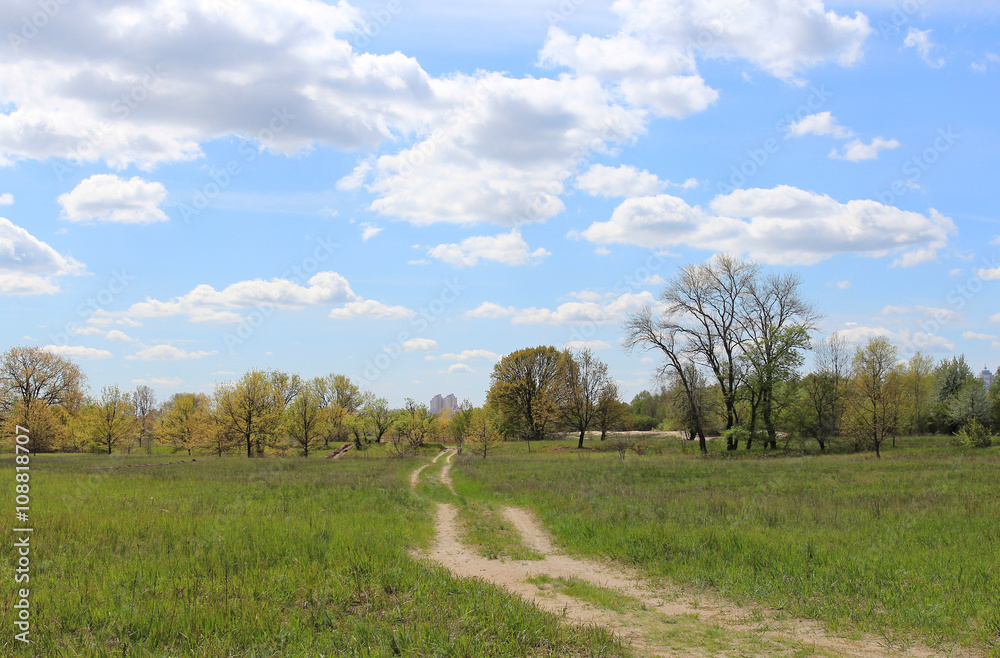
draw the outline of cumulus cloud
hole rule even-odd
[[[827,156],[832,159],[840,159],[855,162],[877,159],[880,151],[894,149],[900,147],[900,142],[895,139],[891,139],[887,140],[881,137],[875,137],[868,145],[859,139],[856,139],[848,143],[840,150],[833,148]]]
[[[52,294],[59,291],[58,278],[64,276],[86,274],[84,265],[70,257],[63,256],[46,243],[34,237],[27,231],[5,218],[0,217],[0,295],[23,296],[46,294]]]
[[[490,319],[509,318],[513,324],[579,325],[588,323],[603,324],[619,322],[630,312],[636,311],[644,306],[653,304],[656,298],[650,293],[645,291],[640,293],[624,293],[606,302],[596,301],[577,301],[564,303],[553,309],[535,307],[520,309],[512,306],[504,307],[492,302],[486,302],[464,314],[468,319]]]
[[[59,356],[75,359],[79,359],[94,360],[112,358],[112,353],[106,350],[81,346],[55,345],[48,345],[41,348],[44,350]]]
[[[402,306],[385,304],[375,300],[364,300],[345,304],[342,308],[333,309],[328,316],[335,319],[356,319],[361,318],[387,320],[402,319],[415,316],[417,312]]]
[[[578,340],[568,342],[564,345],[564,349],[577,350],[589,349],[592,350],[601,350],[608,349],[612,346],[605,341],[599,340],[592,340],[588,341]]]
[[[1000,313],[993,315],[988,320],[992,323],[1000,323]]]
[[[73,222],[104,222],[137,224],[167,221],[168,217],[159,207],[166,197],[166,188],[159,182],[148,182],[136,176],[126,180],[112,174],[98,174],[83,180],[70,192],[59,196],[58,201],[63,209],[60,218]]]
[[[446,374],[469,373],[474,373],[474,370],[469,366],[465,364],[461,363],[457,363],[450,366],[446,369],[438,372],[441,374]]]
[[[839,124],[829,111],[809,115],[789,125],[789,134],[796,137],[801,137],[807,135],[831,136],[840,139],[846,139],[855,135],[853,131]]]
[[[142,379],[133,379],[132,383],[139,385],[162,386],[173,388],[183,385],[184,381],[179,377],[152,377],[154,378]]]
[[[218,354],[216,350],[208,351],[201,351],[189,352],[183,349],[167,344],[161,344],[144,348],[136,353],[125,357],[128,360],[180,360],[197,359]]]
[[[944,337],[924,332],[912,332],[908,329],[896,331],[883,327],[877,327],[852,325],[837,331],[838,336],[853,344],[861,344],[866,342],[869,338],[878,337],[886,338],[889,342],[898,346],[903,353],[911,353],[919,350],[949,353],[954,352],[955,346],[953,342]]]
[[[428,352],[438,350],[438,343],[432,339],[422,338],[415,338],[404,341],[402,345],[405,352],[409,353],[416,352]]]
[[[851,253],[875,257],[896,256],[894,266],[909,266],[935,258],[938,250],[946,246],[949,235],[956,232],[954,222],[932,209],[927,215],[903,210],[871,200],[857,200],[841,203],[827,196],[788,186],[779,186],[772,189],[747,189],[717,196],[707,210],[670,195],[630,198],[617,207],[608,221],[594,223],[581,233],[571,233],[597,244],[629,244],[656,249],[682,245],[708,250],[746,254],[767,263],[807,265],[818,263],[840,253]]]
[[[962,335],[963,338],[969,340],[975,340],[994,341],[998,340],[998,336],[994,334],[979,333],[970,331],[965,331]]]
[[[945,61],[943,58],[935,58],[932,53],[939,47],[931,41],[931,30],[920,30],[911,26],[904,41],[904,47],[916,49],[920,56],[927,65],[933,68],[939,68],[945,65]]]
[[[465,239],[461,243],[441,244],[429,249],[427,253],[432,257],[457,267],[476,266],[481,260],[495,262],[513,266],[539,262],[552,253],[543,248],[537,248],[532,252],[518,229],[514,228],[508,233],[491,236],[475,236]]]
[[[126,342],[131,342],[136,340],[123,332],[119,330],[110,330],[105,334],[105,338],[109,340],[116,340]]]
[[[367,241],[375,236],[383,230],[383,228],[368,222],[361,223],[362,233],[362,241]]]
[[[575,187],[593,196],[616,197],[629,197],[655,194],[665,189],[666,183],[646,170],[641,171],[630,165],[621,165],[617,167],[611,167],[599,164],[595,164],[576,178]]]
[[[1000,266],[995,268],[981,268],[977,270],[977,276],[984,280],[1000,280]]]
[[[424,360],[437,360],[460,361],[480,360],[499,361],[501,357],[498,353],[489,350],[481,349],[473,349],[471,350],[464,350],[458,353],[445,353],[438,356],[427,356]]]
[[[14,202],[14,196],[10,193],[4,193],[0,195],[0,205],[12,205]]]

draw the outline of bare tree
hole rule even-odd
[[[586,431],[594,421],[598,411],[601,393],[610,381],[607,365],[594,356],[590,349],[585,348],[575,355],[569,349],[564,352],[560,381],[560,399],[559,414],[566,425],[579,433],[578,448],[582,450]]]
[[[676,377],[688,401],[693,432],[698,436],[701,453],[708,453],[696,389],[697,383],[691,380],[688,364],[691,360],[690,355],[692,348],[686,340],[687,336],[674,321],[659,319],[653,312],[651,308],[647,306],[628,316],[624,325],[626,349],[631,350],[638,348],[649,350],[659,349],[666,361],[658,370],[659,377],[665,380],[669,377]]]
[[[143,441],[146,441],[147,453],[151,452],[151,443],[156,417],[156,395],[152,388],[146,385],[137,385],[133,395],[134,410],[136,419],[136,438],[139,448],[143,447]]]
[[[747,328],[742,316],[745,298],[759,274],[759,268],[755,263],[742,260],[728,254],[717,254],[710,263],[693,264],[683,267],[662,292],[661,299],[666,305],[665,322],[686,338],[687,352],[693,360],[708,367],[712,372],[720,388],[726,411],[726,430],[739,422],[736,404],[741,379],[737,359],[747,338]],[[737,448],[735,437],[730,439],[727,448],[732,450]]]

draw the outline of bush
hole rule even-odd
[[[751,439],[751,434],[748,428],[741,426],[735,426],[721,433],[721,438],[728,446],[731,442],[735,442],[739,445],[744,445]]]
[[[976,419],[972,419],[963,425],[957,434],[953,438],[952,443],[957,446],[964,447],[980,447],[978,448],[990,447],[993,443],[995,437],[991,436],[985,426]]]
[[[658,421],[653,417],[640,414],[637,414],[632,416],[632,429],[639,431],[650,431],[657,427]]]

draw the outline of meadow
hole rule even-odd
[[[411,557],[409,549],[427,544],[433,531],[431,502],[409,490],[408,473],[438,450],[430,446],[415,458],[389,459],[376,448],[341,460],[278,458],[261,459],[196,457],[196,463],[104,470],[91,469],[189,458],[176,455],[37,455],[32,464],[32,647],[14,646],[10,623],[15,592],[12,541],[0,543],[0,615],[4,621],[0,654],[47,656],[252,656],[515,655],[620,656],[632,654],[608,632],[594,628],[574,628],[489,584],[453,578],[446,570]],[[0,473],[10,474],[11,486],[1,487],[0,504],[13,515],[13,457],[0,457]]]
[[[646,454],[620,459],[611,442],[591,441],[583,452],[570,448],[572,441],[511,447],[485,460],[468,455],[459,458],[452,473],[456,490],[464,499],[532,508],[561,545],[580,555],[611,559],[695,589],[709,589],[741,604],[757,603],[788,614],[820,620],[834,633],[870,632],[881,637],[885,646],[903,650],[918,640],[942,652],[1000,654],[1000,449],[957,449],[944,437],[918,437],[902,439],[897,448],[886,448],[880,461],[868,454],[818,454],[797,450],[727,452],[715,441],[707,457],[697,456],[690,442],[664,438],[648,442]]]

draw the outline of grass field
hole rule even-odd
[[[10,621],[14,597],[12,541],[0,543],[3,576],[0,588],[0,613],[4,621],[0,654],[48,656],[124,656],[169,655],[225,656],[540,655],[631,655],[605,630],[571,627],[490,585],[453,578],[444,570],[413,559],[408,549],[427,543],[432,532],[431,502],[408,489],[408,473],[426,458],[385,459],[375,450],[343,460],[198,458],[196,463],[110,470],[89,470],[98,467],[188,459],[177,455],[132,456],[46,455],[33,457],[31,475],[33,546],[31,570],[33,645],[29,650],[14,646]],[[0,459],[0,472],[10,476],[10,486],[0,485],[3,514],[13,516],[13,459],[8,455]]]
[[[754,601],[792,614],[818,619],[835,631],[863,630],[881,635],[887,645],[903,648],[918,639],[940,649],[968,647],[996,657],[1000,649],[1000,448],[956,450],[942,436],[902,440],[898,449],[887,448],[881,461],[869,455],[837,454],[820,456],[782,451],[728,453],[714,444],[708,458],[698,457],[688,442],[666,439],[652,442],[648,455],[620,460],[610,443],[588,442],[593,449],[576,452],[569,441],[525,446],[512,446],[486,461],[467,455],[460,458],[451,473],[461,498],[534,508],[561,545],[586,556],[607,557],[695,587],[710,587],[738,602]]]

